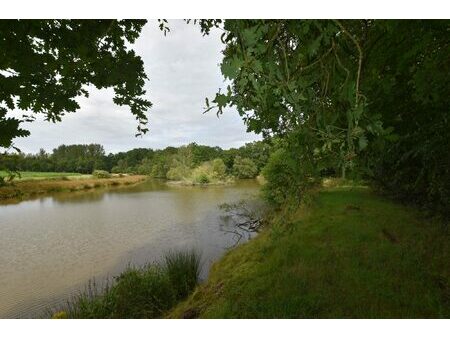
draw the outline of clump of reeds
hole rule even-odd
[[[174,288],[174,290],[178,299],[183,299],[194,289],[198,282],[198,280],[201,270],[201,255],[194,250],[189,251],[174,251],[170,252],[165,255],[165,270]]]
[[[140,267],[130,266],[117,277],[106,281],[103,285],[98,286],[94,280],[89,282],[84,291],[73,297],[63,306],[50,312],[53,318],[156,318],[160,317],[177,303],[188,296],[197,286],[201,269],[201,255],[193,250],[188,251],[171,251],[165,255],[162,263],[154,263]]]

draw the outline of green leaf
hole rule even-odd
[[[234,58],[230,60],[231,59],[224,60],[224,61],[221,65],[221,71],[224,76],[225,77],[231,79],[231,80],[236,78],[242,65],[242,60],[241,60],[236,57],[234,57]]]
[[[215,103],[220,107],[225,107],[227,104],[229,100],[227,96],[223,94],[217,94],[214,100]]]
[[[322,38],[322,34],[321,34],[309,45],[307,50],[308,50],[309,55],[312,56],[316,55],[318,49],[319,49]]]
[[[364,105],[360,105],[354,109],[353,112],[353,117],[354,121],[358,121],[362,115],[364,107],[362,106]]]
[[[359,138],[358,145],[359,143],[359,149],[360,151],[366,148],[368,144],[368,141],[365,135],[361,135]]]

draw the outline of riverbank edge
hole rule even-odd
[[[127,185],[127,186],[136,184],[144,181],[148,179],[148,177],[144,175],[132,175],[128,176],[108,178],[84,178],[72,179],[50,179],[30,180],[18,181],[0,188],[0,201],[16,200],[24,200],[38,196],[58,192],[72,192],[96,189],[97,188],[107,188]]]
[[[442,226],[425,219],[422,214],[410,207],[401,205],[376,194],[368,186],[324,186],[312,192],[307,203],[297,208],[287,208],[276,214],[257,237],[231,250],[212,265],[208,279],[202,284],[185,300],[166,313],[165,318],[357,318],[448,318],[450,313],[448,305],[450,272],[446,263],[450,258],[449,247],[442,235]],[[347,248],[343,249],[330,242],[330,227],[344,226],[350,224],[349,229],[333,229],[334,240]],[[295,235],[314,239],[314,245],[306,248],[306,243],[294,243]],[[344,200],[332,200],[329,195],[335,192],[344,196]],[[374,228],[355,232],[363,223]],[[344,259],[352,268],[339,269]],[[364,281],[369,272],[373,278],[365,286]],[[376,280],[377,274],[386,274],[380,281]],[[352,231],[355,238],[345,238],[344,234],[350,236]],[[398,290],[399,283],[406,290]],[[328,203],[330,211],[324,211]],[[348,289],[340,290],[345,285]]]
[[[218,186],[231,185],[236,183],[236,180],[232,179],[232,180],[204,183],[200,183],[186,180],[187,181],[176,181],[166,180],[165,183],[170,186],[179,187],[186,187],[199,186],[203,187],[214,186]]]
[[[189,187],[198,186],[202,187],[215,186],[226,186],[235,184],[237,181],[248,180],[256,180],[260,185],[264,185],[266,182],[265,178],[261,174],[254,178],[240,178],[230,177],[224,180],[219,180],[206,183],[194,182],[196,181],[186,179],[184,180],[165,180],[165,183],[170,186],[179,187]]]

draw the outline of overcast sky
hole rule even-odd
[[[198,27],[179,20],[169,20],[171,31],[164,37],[156,22],[151,19],[144,28],[142,33],[133,48],[143,59],[149,80],[146,85],[147,95],[153,106],[148,113],[150,131],[142,137],[135,137],[137,122],[126,107],[118,107],[112,102],[113,90],[90,90],[90,97],[79,99],[80,108],[77,112],[66,115],[61,122],[55,124],[45,121],[40,116],[35,122],[24,124],[31,132],[31,137],[15,139],[15,145],[25,152],[37,152],[41,147],[49,151],[61,144],[99,143],[105,147],[106,152],[117,152],[139,147],[152,148],[163,148],[167,146],[178,146],[192,142],[225,148],[236,147],[261,138],[253,133],[247,133],[244,123],[236,111],[229,109],[218,119],[213,111],[202,115],[205,97],[212,97],[220,87],[225,87],[218,64],[221,60],[222,44],[220,40],[220,31],[215,31],[209,36],[203,37]]]

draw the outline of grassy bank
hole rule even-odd
[[[20,177],[15,177],[13,181],[35,180],[39,180],[64,178],[65,177],[73,179],[78,178],[89,177],[92,175],[86,175],[78,173],[64,172],[39,172],[21,171],[20,173]],[[0,176],[7,176],[6,172],[0,170]]]
[[[367,187],[328,187],[315,194],[308,206],[289,216],[276,220],[255,239],[231,251],[212,267],[208,281],[197,288],[191,296],[168,313],[168,318],[412,318],[448,318],[450,314],[449,264],[450,260],[448,229],[439,224],[424,220],[418,212],[375,195]]]
[[[154,263],[143,267],[129,267],[119,276],[114,279],[111,283],[100,288],[94,283],[89,283],[85,291],[68,301],[66,305],[58,309],[50,311],[53,318],[157,318],[161,316],[178,302],[186,298],[194,289],[198,282],[201,269],[200,256],[195,250],[185,252],[172,252],[165,255],[163,262],[158,264]]]
[[[20,199],[24,199],[38,195],[57,192],[66,192],[86,190],[96,188],[135,184],[144,180],[148,177],[140,175],[116,177],[101,179],[92,178],[92,175],[81,176],[78,174],[69,177],[67,176],[58,177],[40,176],[46,178],[36,179],[29,179],[15,180],[5,186],[0,187],[0,199],[11,199],[15,198]]]

